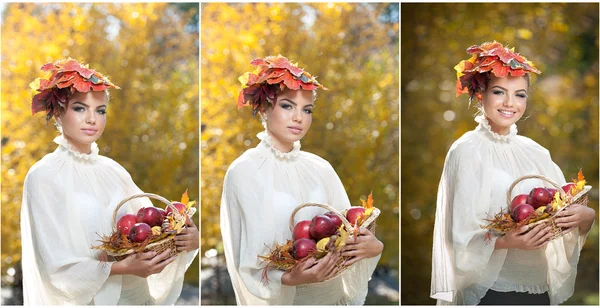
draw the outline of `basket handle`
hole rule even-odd
[[[293,234],[294,226],[294,217],[297,212],[301,209],[305,207],[312,206],[320,207],[327,210],[332,212],[333,213],[341,219],[346,228],[346,230],[352,230],[352,226],[345,216],[338,211],[334,208],[328,205],[319,203],[315,203],[309,202],[310,203],[305,203],[300,205],[296,207],[290,216],[290,220],[289,224],[290,226],[290,230]]]
[[[165,198],[159,195],[150,193],[143,193],[139,194],[136,194],[126,198],[121,201],[116,207],[113,214],[113,228],[116,227],[116,218],[118,210],[127,202],[133,199],[138,198],[146,197],[158,200],[164,203],[169,207],[172,209],[173,213],[177,213],[174,215],[179,215],[178,209],[174,207],[172,203]]]
[[[507,194],[507,204],[510,205],[512,201],[511,194],[512,196],[512,191],[517,184],[522,181],[527,179],[531,179],[534,178],[543,180],[549,183],[553,186],[560,192],[561,196],[564,199],[566,196],[566,194],[562,188],[562,187],[557,184],[550,179],[544,176],[540,175],[527,175],[519,178],[515,180],[509,188]]]

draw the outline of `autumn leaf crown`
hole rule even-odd
[[[252,106],[254,116],[259,110],[261,105],[275,102],[278,93],[286,88],[294,90],[307,90],[311,91],[320,88],[326,90],[328,89],[319,83],[312,75],[297,66],[297,64],[292,63],[285,57],[280,55],[276,56],[269,56],[265,58],[257,58],[250,63],[257,67],[255,71],[246,73],[239,77],[239,80],[242,84],[242,89],[239,93],[238,100],[238,108],[246,106]]]
[[[58,106],[66,106],[68,99],[75,92],[103,91],[109,88],[121,89],[112,83],[108,78],[84,65],[80,64],[76,59],[69,58],[56,61],[53,63],[48,63],[42,66],[41,70],[46,72],[46,76],[37,78],[30,84],[30,88],[38,92],[32,99],[32,115],[41,111],[46,111],[46,120],[48,120],[53,116],[53,111],[57,110]]]
[[[488,74],[483,74],[489,72],[497,77],[504,77],[509,74],[512,76],[523,76],[530,72],[541,74],[535,67],[531,61],[529,61],[524,57],[514,52],[514,47],[510,49],[495,41],[491,42],[486,42],[480,45],[473,45],[467,49],[467,53],[474,55],[468,60],[463,60],[454,67],[457,72],[456,97],[467,92],[472,99],[477,92],[485,89],[486,79]]]

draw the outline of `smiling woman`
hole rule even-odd
[[[578,204],[558,214],[557,227],[573,228],[561,238],[551,240],[550,228],[540,224],[530,230],[525,225],[500,236],[486,237],[487,230],[481,228],[492,213],[499,213],[506,204],[506,194],[515,179],[531,174],[544,176],[561,185],[565,184],[565,178],[560,169],[552,160],[548,150],[529,138],[517,134],[516,122],[522,117],[526,109],[529,87],[529,73],[541,73],[525,58],[496,42],[471,47],[466,51],[474,55],[469,60],[461,62],[455,67],[458,73],[457,95],[468,93],[472,100],[476,98],[480,114],[474,119],[480,125],[455,141],[447,154],[439,186],[435,219],[431,280],[431,297],[438,300],[438,304],[471,305],[557,305],[568,299],[573,293],[579,255],[595,218],[595,210]],[[516,194],[528,192],[535,187],[544,187],[545,183],[535,178],[520,182],[512,191]]]
[[[24,305],[105,305],[174,304],[182,290],[183,275],[197,254],[199,244],[198,229],[189,218],[186,230],[177,235],[178,248],[187,252],[169,258],[169,250],[157,255],[153,252],[135,253],[119,262],[91,247],[98,244],[99,234],[111,234],[113,227],[113,214],[119,202],[125,198],[142,192],[133,181],[129,173],[120,165],[111,159],[100,155],[96,142],[103,134],[107,121],[108,88],[118,88],[104,76],[73,59],[67,59],[44,65],[41,69],[48,72],[47,79],[38,78],[30,86],[39,93],[34,96],[32,106],[33,113],[45,111],[47,120],[54,118],[61,134],[53,140],[59,145],[54,152],[48,154],[32,166],[25,179],[21,211],[21,225]],[[136,212],[143,207],[154,207],[147,198],[132,200],[118,210],[117,217]]]

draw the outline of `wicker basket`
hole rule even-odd
[[[522,181],[528,179],[540,179],[554,186],[560,194],[561,198],[566,201],[566,205],[558,210],[554,215],[538,221],[527,224],[531,227],[541,224],[545,224],[546,226],[550,226],[553,233],[551,240],[559,238],[570,231],[572,229],[564,229],[556,226],[555,221],[557,214],[573,204],[580,204],[584,206],[588,206],[588,194],[591,189],[591,186],[587,185],[578,193],[575,196],[569,197],[559,184],[557,184],[547,177],[539,175],[527,175],[519,178],[514,181],[508,190],[507,195],[507,203],[509,208],[512,200],[512,191],[517,184]]]
[[[180,216],[175,219],[183,219],[176,208],[174,207],[172,203],[163,197],[152,193],[142,193],[140,194],[133,195],[122,200],[116,207],[113,214],[113,232],[118,232],[116,226],[116,219],[118,210],[127,202],[133,199],[146,197],[158,200],[165,204],[173,210],[173,214]],[[169,258],[178,254],[175,244],[175,238],[176,234],[172,234],[156,242],[152,242],[145,246],[143,252],[153,251],[159,254],[168,249],[171,249],[168,258]],[[122,260],[139,250],[135,248],[132,248],[128,250],[120,253],[115,253],[107,252],[108,255],[114,257],[118,261]],[[181,230],[185,229],[185,227]]]
[[[341,219],[342,223],[352,237],[354,231],[353,227],[350,222],[346,219],[345,214],[347,210],[342,213],[330,206],[325,204],[317,203],[313,203],[311,202],[302,204],[296,207],[290,216],[289,226],[293,234],[294,226],[294,218],[296,213],[301,209],[307,207],[313,206],[322,208],[327,210],[333,213]],[[380,210],[374,207],[371,214],[359,227],[364,227],[371,231],[374,235],[376,225],[375,220],[380,214]],[[339,276],[349,267],[343,265],[338,271],[335,276],[325,281],[318,283],[323,283]],[[339,261],[338,260],[338,265],[342,264],[345,261],[350,259],[352,257],[341,257]]]

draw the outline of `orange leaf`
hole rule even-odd
[[[578,173],[578,181],[581,181],[585,180],[585,176],[584,178],[581,168]]]
[[[367,208],[365,209],[373,208],[373,204],[372,191],[368,196],[367,200],[360,199],[362,203],[362,207]]]
[[[181,199],[181,203],[182,203],[186,205],[188,204],[189,200],[188,194],[187,192],[187,188],[186,190],[183,194]]]

